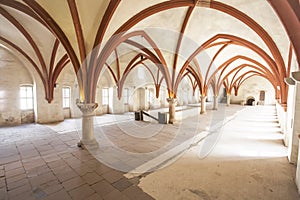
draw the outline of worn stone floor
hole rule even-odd
[[[238,112],[236,116],[223,127],[221,132],[212,134],[195,146],[191,148],[171,165],[154,172],[141,179],[139,186],[146,192],[156,199],[170,199],[174,200],[178,199],[225,200],[295,200],[300,199],[294,182],[296,167],[288,163],[287,156],[287,148],[283,146],[283,136],[280,132],[274,106],[268,106],[264,107],[259,106],[255,107],[248,107]],[[212,140],[217,141],[213,148],[209,144]]]
[[[154,199],[137,186],[139,179],[135,178],[128,179],[124,177],[124,173],[106,166],[93,157],[88,151],[78,148],[77,144],[79,137],[76,127],[80,122],[77,120],[66,120],[66,122],[48,125],[30,124],[16,127],[0,128],[0,199],[25,200],[33,199],[58,200],[73,199],[77,200],[82,199],[119,199]],[[102,117],[103,124],[110,124],[110,116]],[[70,126],[70,132],[67,131],[66,126]]]
[[[173,125],[164,125],[158,124],[146,118],[147,122],[138,122],[133,120],[133,114],[119,115],[107,115],[95,117],[95,135],[100,147],[84,150],[77,147],[77,143],[80,138],[80,119],[70,119],[60,123],[44,125],[36,124],[31,124],[14,127],[0,128],[0,200],[15,199],[121,199],[226,199],[299,199],[294,182],[295,166],[288,164],[286,157],[286,149],[281,143],[282,136],[278,131],[274,107],[245,107],[234,105],[227,107],[221,105],[218,111],[208,110],[207,114],[186,119]]]

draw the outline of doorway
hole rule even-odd
[[[254,106],[253,105],[255,102],[255,98],[253,97],[248,97],[246,103],[246,105]]]

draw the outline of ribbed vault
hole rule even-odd
[[[23,56],[32,66],[43,83],[45,90],[45,97],[49,103],[52,101],[55,82],[65,66],[71,64],[77,76],[81,95],[80,100],[87,103],[95,103],[97,84],[101,73],[105,68],[110,72],[118,89],[118,96],[122,97],[122,89],[129,73],[137,67],[144,67],[152,78],[158,98],[161,85],[165,83],[170,97],[176,97],[177,91],[181,82],[185,77],[190,80],[193,91],[198,87],[202,96],[206,96],[209,86],[213,88],[214,94],[218,95],[223,85],[229,95],[233,92],[237,94],[240,87],[246,80],[254,76],[259,76],[265,78],[273,85],[278,102],[286,109],[287,99],[287,86],[284,82],[284,78],[289,77],[291,70],[291,61],[293,53],[300,62],[300,29],[299,18],[300,14],[299,1],[295,0],[284,1],[278,0],[263,1],[259,0],[252,1],[204,0],[175,0],[169,1],[157,0],[153,1],[139,0],[124,1],[116,0],[106,1],[90,0],[86,1],[72,0],[56,0],[52,1],[42,0],[35,1],[29,0],[0,0],[0,40],[2,45]]]

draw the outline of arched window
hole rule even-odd
[[[129,101],[129,89],[128,88],[124,88],[123,94],[124,104],[126,104],[127,105]]]
[[[70,108],[71,95],[71,91],[70,87],[63,87],[62,90],[62,96],[63,104],[63,108]]]
[[[29,110],[33,109],[33,86],[31,85],[24,85],[20,86],[20,106],[21,110]]]
[[[260,91],[259,101],[260,99],[260,101],[264,101],[265,99],[265,91]]]
[[[102,105],[108,105],[109,103],[109,88],[103,88],[102,91]]]

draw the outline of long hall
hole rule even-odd
[[[110,115],[101,116],[96,121],[103,122],[96,125],[96,137],[100,146],[96,151],[92,149],[86,150],[80,149],[75,145],[80,137],[78,133],[81,129],[78,125],[78,120],[71,120],[59,123],[43,125],[34,124],[0,129],[1,139],[0,147],[1,191],[0,199],[140,199],[271,199],[295,199],[299,198],[294,180],[296,167],[287,161],[288,148],[283,145],[283,135],[280,131],[275,106],[247,106],[233,105],[229,107],[222,105],[220,109],[224,109],[223,120],[214,110],[208,110],[208,114],[197,117],[190,117],[180,123],[169,125],[155,129],[159,124],[147,121],[142,122],[136,121],[129,115],[118,116]],[[139,139],[143,139],[143,145],[138,145],[135,137],[124,137],[133,130],[137,130]],[[110,139],[111,143],[104,143],[103,139],[105,135]],[[64,129],[73,125],[74,129],[69,132]],[[176,129],[176,137],[165,133],[172,133]],[[216,127],[216,119],[222,123]],[[123,154],[115,149],[123,149]],[[199,127],[191,128],[199,123]]]
[[[0,0],[0,199],[185,199],[298,199],[300,192],[300,161],[299,157],[300,117],[300,0],[94,0]]]

